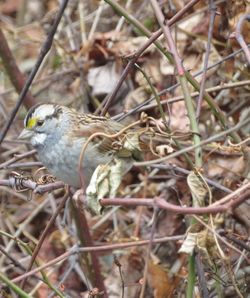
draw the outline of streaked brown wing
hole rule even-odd
[[[124,133],[120,136],[112,138],[106,137],[101,134],[105,134],[111,136],[118,133],[123,127],[123,125],[119,123],[104,117],[96,117],[91,115],[87,115],[86,121],[79,121],[78,129],[71,133],[76,138],[82,137],[87,139],[96,134],[96,135],[92,141],[99,144],[99,150],[102,152],[117,151],[113,145],[114,141],[119,141],[124,135]],[[100,135],[97,134],[100,133]]]
[[[115,135],[125,127],[121,124],[106,117],[101,117],[90,115],[85,115],[79,119],[78,124],[79,122],[78,128],[72,135],[77,138],[82,137],[87,139],[96,134],[96,135],[92,141],[97,144],[99,149],[101,153],[112,152],[116,152],[118,157],[125,158],[133,156],[136,159],[140,159],[141,153],[146,145],[142,142],[139,141],[137,146],[136,144],[134,148],[124,148],[124,143],[129,139],[130,141],[132,135],[136,134],[136,130],[131,129],[116,136]],[[107,137],[101,134],[105,134],[111,137]],[[100,133],[100,135],[97,134]],[[138,136],[139,139],[139,133]]]

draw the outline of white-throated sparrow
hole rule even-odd
[[[131,134],[125,130],[120,135],[119,133],[125,126],[108,118],[86,114],[78,114],[75,110],[62,106],[54,104],[40,104],[31,108],[26,115],[24,122],[24,128],[19,137],[21,139],[29,140],[32,145],[37,151],[40,160],[47,169],[56,177],[66,183],[77,188],[81,186],[78,168],[80,155],[85,143],[89,140],[83,154],[83,160],[82,167],[85,186],[89,183],[91,176],[98,165],[110,163],[114,157],[122,158],[125,162],[123,172],[125,172],[131,168],[134,159],[137,159],[140,155],[140,151],[139,140],[134,141],[130,141]],[[131,140],[139,139],[133,136]],[[95,134],[94,138],[90,137]]]

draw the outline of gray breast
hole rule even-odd
[[[78,167],[80,154],[83,147],[83,141],[76,141],[72,144],[65,145],[65,142],[60,141],[56,144],[51,145],[48,149],[48,145],[45,151],[44,149],[38,151],[39,158],[43,164],[48,170],[52,174],[58,179],[72,186],[77,187],[81,187]],[[96,146],[88,145],[84,155],[82,167],[83,171],[84,181],[86,187],[89,183],[90,179],[96,167],[100,164],[104,164],[112,160],[112,156],[107,154],[101,155]]]

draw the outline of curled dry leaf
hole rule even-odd
[[[157,146],[156,147],[156,151],[159,155],[160,156],[166,156],[168,154],[172,153],[174,150],[172,146],[166,145],[159,145]]]
[[[199,176],[198,176],[193,172],[192,172],[188,175],[187,180],[187,181],[189,188],[190,188],[193,200],[193,206],[204,206],[204,200],[206,195],[208,191],[207,188],[204,183]]]
[[[111,198],[115,197],[121,182],[123,174],[127,172],[131,168],[132,164],[132,160],[125,158],[114,158],[112,162],[104,165],[99,165],[94,172],[91,179],[90,183],[86,190],[87,202],[87,206],[89,210],[95,214],[101,214],[103,207],[99,204],[100,199],[107,197]]]
[[[198,233],[193,233],[189,232],[187,235],[187,236],[183,243],[178,252],[181,253],[185,253],[191,255],[192,255],[197,242]]]
[[[92,212],[96,214],[100,214],[102,209],[101,205],[99,204],[99,200],[107,195],[109,191],[109,174],[110,170],[108,165],[99,165],[94,172],[91,178],[90,184],[88,186],[86,190],[87,204],[88,209]]]

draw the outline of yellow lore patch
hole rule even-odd
[[[31,129],[32,128],[37,124],[38,118],[37,117],[33,117],[33,118],[28,119],[27,126],[27,128]]]

